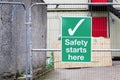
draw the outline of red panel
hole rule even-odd
[[[108,0],[91,0],[91,2],[108,2]]]
[[[95,37],[107,37],[107,17],[93,17],[92,20],[92,36]]]

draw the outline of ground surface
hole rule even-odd
[[[113,61],[113,66],[109,67],[103,67],[89,68],[85,68],[71,69],[56,69],[52,71],[47,74],[44,80],[120,80],[120,61],[115,61],[114,63]]]

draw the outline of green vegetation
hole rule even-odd
[[[23,77],[24,74],[18,70],[17,69],[16,75],[17,79],[19,77]]]
[[[46,68],[54,68],[54,57],[53,56],[54,52],[51,52],[50,59],[49,57],[46,61]]]

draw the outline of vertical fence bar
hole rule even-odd
[[[32,60],[33,62],[32,53],[32,7],[30,7],[29,10],[29,20],[30,26],[29,24],[30,30],[30,80],[34,79],[33,78],[33,71]]]
[[[26,44],[25,48],[26,52],[25,50],[26,54],[26,60],[25,58],[26,62],[26,80],[28,80],[28,50],[27,39],[28,41],[27,36],[27,24],[24,24],[25,28],[25,46]],[[25,9],[24,14],[25,18],[24,16],[24,22],[28,23],[27,22],[27,11]]]

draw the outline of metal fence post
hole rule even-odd
[[[31,12],[32,8],[31,10],[32,6],[30,6],[29,11],[29,21],[30,33],[30,52],[29,50],[30,54],[30,80],[34,79],[33,78],[33,72],[32,59],[32,50],[31,52],[32,48],[32,10]]]

